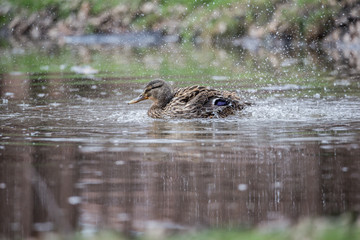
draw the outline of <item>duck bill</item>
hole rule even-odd
[[[138,97],[128,102],[128,104],[134,104],[147,99],[143,94],[140,94]]]

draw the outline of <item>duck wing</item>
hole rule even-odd
[[[166,107],[165,111],[170,115],[183,118],[204,118],[216,116],[219,117],[225,117],[234,114],[235,112],[244,108],[244,104],[240,103],[240,99],[235,93],[227,91],[221,91],[217,90],[199,86],[190,86],[192,87],[180,88],[175,90],[174,96],[170,103]]]
[[[207,98],[203,103],[203,107],[201,111],[204,112],[211,112],[213,116],[220,117],[222,118],[231,115],[233,115],[238,111],[242,110],[245,106],[246,104],[243,103],[238,95],[234,92],[226,91],[212,90],[207,94]]]

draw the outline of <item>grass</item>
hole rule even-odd
[[[46,8],[51,7],[58,7],[63,16],[65,16],[71,12],[76,10],[80,5],[84,1],[78,0],[71,1],[65,0],[12,0],[7,2],[11,3],[10,4],[19,9],[25,10],[31,13],[40,11]],[[105,10],[110,9],[116,6],[120,3],[128,5],[133,9],[138,8],[141,4],[145,2],[145,0],[112,0],[102,1],[92,0],[88,0],[91,6],[91,13],[95,15]]]

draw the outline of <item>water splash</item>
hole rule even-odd
[[[121,111],[111,114],[107,119],[111,121],[114,121],[118,123],[146,123],[151,122],[151,117],[150,119],[147,115],[147,110],[139,109],[141,110],[125,110]]]
[[[348,99],[329,100],[325,99],[289,99],[285,98],[279,99],[274,99],[270,98],[263,101],[260,101],[250,108],[246,110],[247,119],[257,121],[257,120],[278,121],[299,121],[316,122],[320,121],[324,122],[329,121],[342,121],[346,120],[350,121],[360,119],[360,113],[358,110],[360,106],[359,102],[355,99],[354,100]]]

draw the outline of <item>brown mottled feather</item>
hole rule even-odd
[[[153,118],[205,118],[218,117],[223,118],[232,115],[241,110],[248,104],[241,101],[240,97],[236,93],[228,91],[222,91],[200,86],[189,86],[191,87],[179,88],[174,90],[170,98],[169,102],[164,104],[160,107],[161,104],[154,102],[148,111],[148,115]],[[218,106],[213,104],[218,98],[229,103],[227,106]],[[167,86],[168,86],[163,80],[158,80],[163,82]]]

